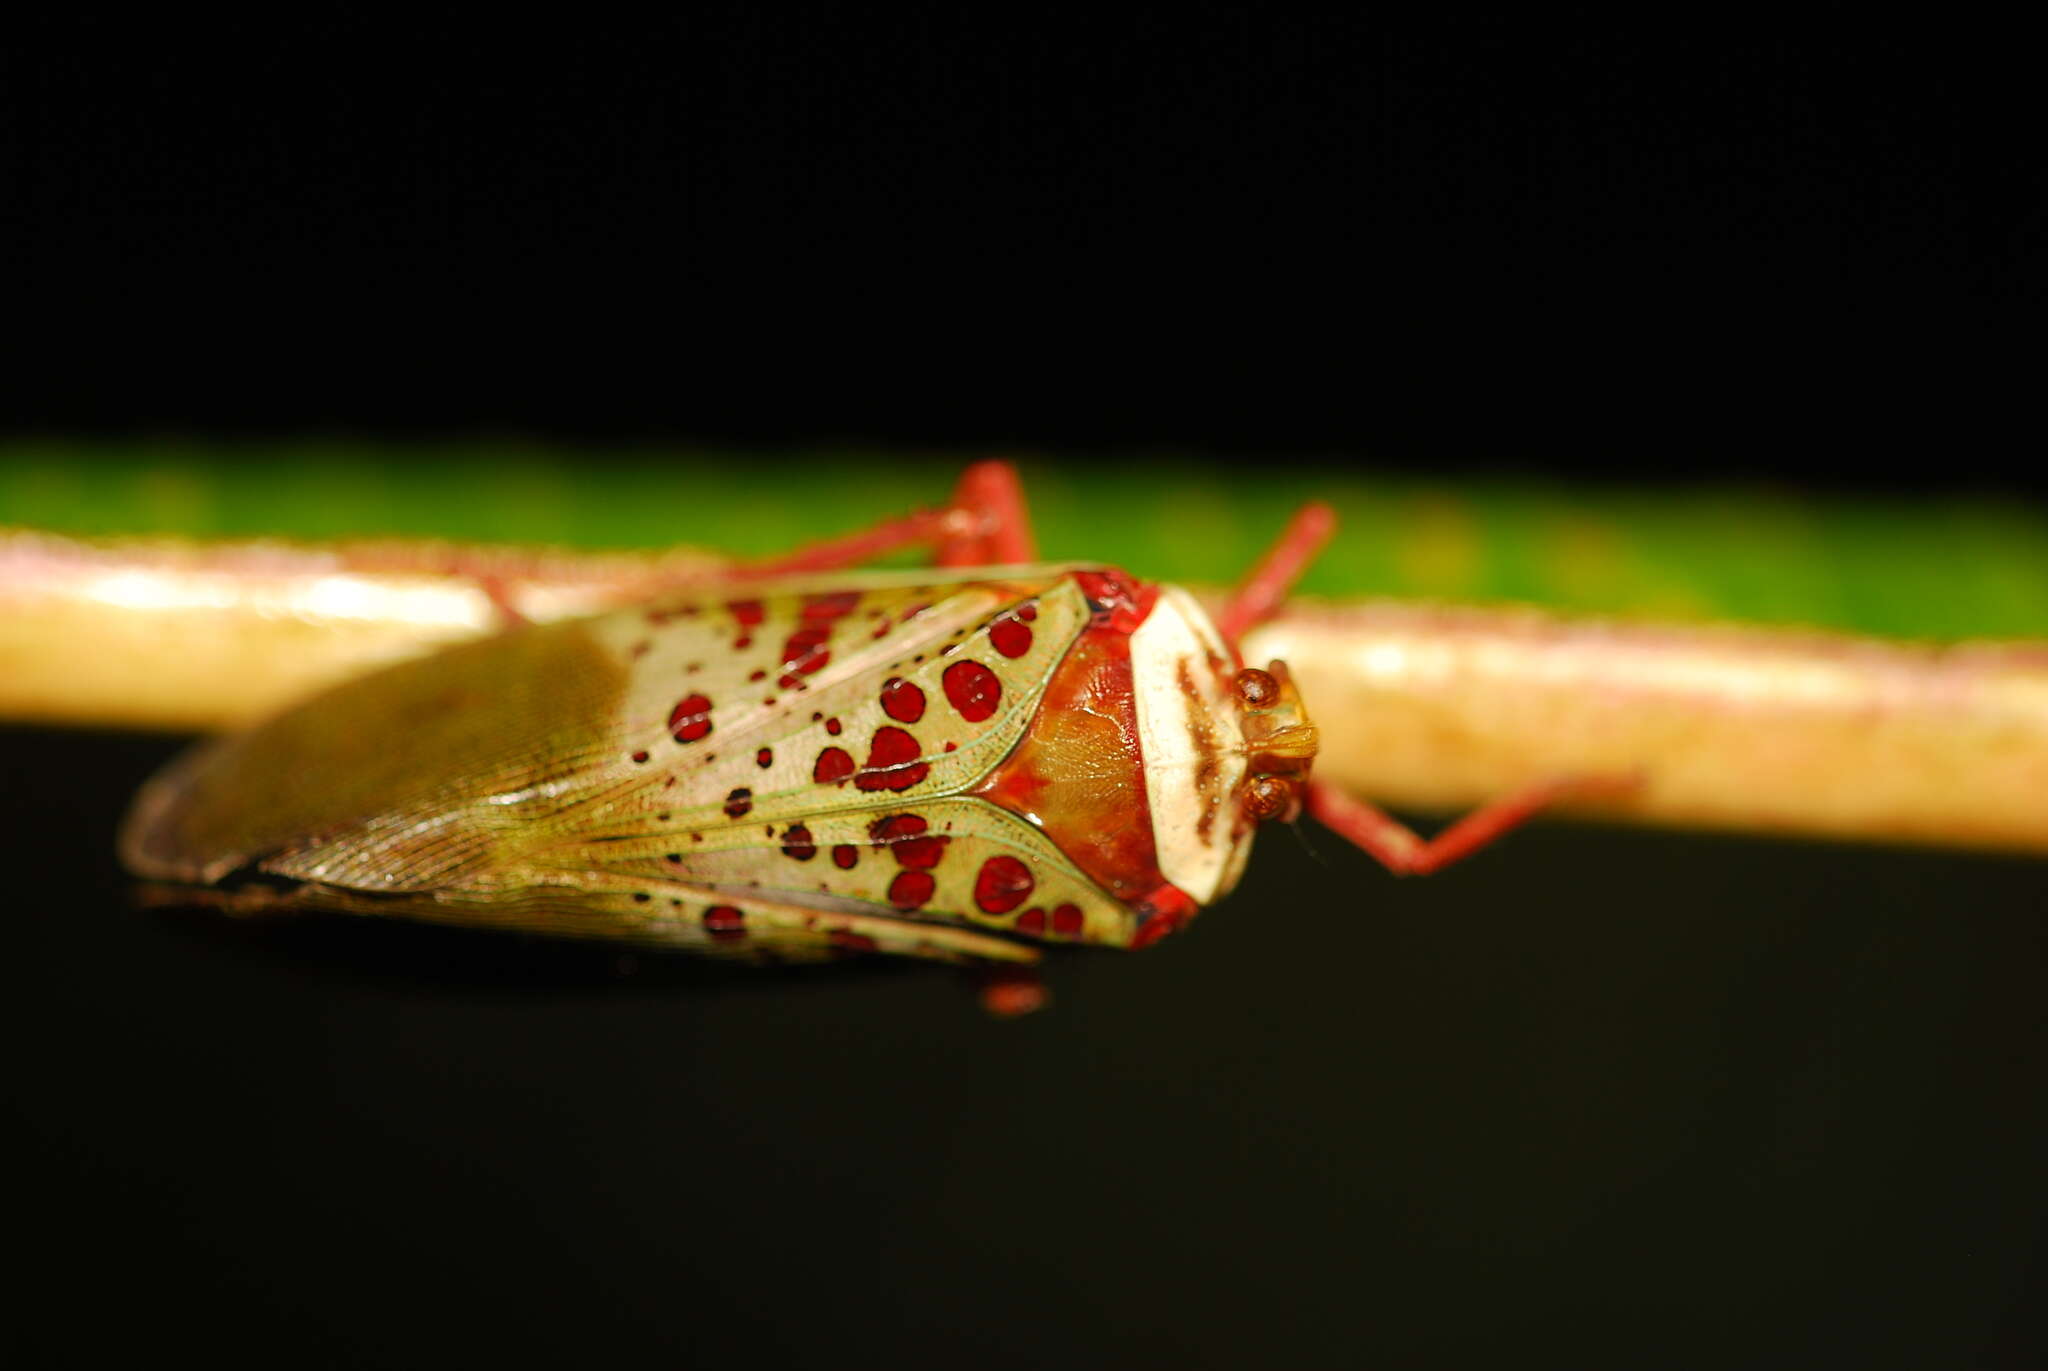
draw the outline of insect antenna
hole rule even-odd
[[[1286,825],[1309,858],[1319,866],[1326,868],[1330,866],[1329,859],[1313,842],[1309,833],[1309,826],[1298,823],[1290,823]]]

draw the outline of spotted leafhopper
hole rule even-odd
[[[1310,505],[1214,617],[1190,592],[1099,565],[1035,565],[1017,479],[1005,464],[970,467],[950,505],[736,574],[680,585],[635,608],[553,623],[523,623],[508,602],[504,631],[343,684],[245,733],[199,747],[146,786],[123,829],[122,854],[135,873],[243,907],[323,909],[650,944],[775,962],[870,952],[983,964],[1030,963],[1043,942],[1142,947],[1175,930],[1237,883],[1258,825],[1308,809],[1398,870],[1431,870],[1518,822],[1560,789],[1542,786],[1486,809],[1428,844],[1361,802],[1310,782],[1317,733],[1282,663],[1246,667],[1237,643],[1267,613],[1332,530],[1329,511]],[[860,573],[849,565],[915,541],[936,547],[935,570]]]

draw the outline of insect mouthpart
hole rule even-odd
[[[1300,812],[1302,797],[1318,746],[1317,730],[1307,716],[1285,663],[1275,660],[1265,669],[1247,668],[1239,672],[1232,685],[1240,707],[1240,724],[1249,766],[1240,794],[1246,813],[1257,820],[1294,819]]]

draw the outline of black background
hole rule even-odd
[[[1062,958],[1052,1014],[990,1024],[943,973],[886,967],[769,978],[450,932],[318,924],[270,931],[129,907],[106,840],[126,796],[172,742],[17,730],[4,738],[16,937],[8,1041],[18,1286],[11,1331],[50,1364],[174,1348],[226,1362],[411,1365],[432,1361],[1205,1365],[1623,1360],[1663,1365],[2037,1365],[2042,1356],[2041,874],[2029,861],[1544,828],[1436,881],[1394,884],[1322,834],[1268,836],[1246,889],[1181,939],[1141,956]],[[1857,14],[1748,26],[1714,13],[1631,30],[1592,20],[1197,25],[1184,18],[953,26],[822,10],[797,20],[723,14],[638,27],[565,13],[529,33],[421,20],[138,30],[125,21],[14,35],[1,54],[9,369],[2,420],[13,435],[408,438],[506,433],[601,445],[673,438],[753,449],[838,440],[917,448],[1180,449],[1456,473],[1501,468],[1658,482],[1732,475],[1854,489],[2038,488],[2037,292],[2044,195],[2019,39],[1937,15],[1882,33]]]
[[[2045,214],[2033,84],[2018,34],[1932,15],[1887,29],[1845,12],[1744,23],[1704,16],[1624,26],[1594,17],[1420,22],[1399,10],[1319,23],[1100,17],[1074,24],[914,22],[822,7],[797,18],[702,10],[655,25],[518,30],[422,18],[139,30],[127,19],[6,45],[0,147],[7,148],[15,426],[72,432],[524,434],[598,442],[666,437],[760,445],[829,440],[1116,451],[1152,445],[1463,470],[1492,464],[1646,479],[1737,474],[1934,484],[1987,480],[2039,459],[2033,392]]]

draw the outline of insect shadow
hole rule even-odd
[[[131,890],[135,906],[178,936],[222,952],[322,979],[390,990],[489,995],[610,996],[640,992],[761,994],[765,978],[779,988],[899,978],[929,969],[888,959],[853,956],[832,963],[779,968],[712,960],[659,947],[638,948],[500,930],[485,930],[312,911],[260,914],[227,912],[192,891],[141,883]]]

